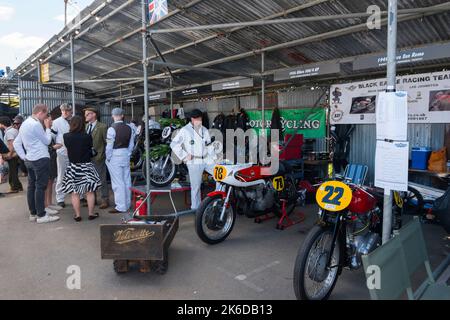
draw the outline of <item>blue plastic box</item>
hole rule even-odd
[[[411,153],[411,169],[427,170],[428,166],[428,160],[430,156],[432,149],[428,147],[413,147]]]

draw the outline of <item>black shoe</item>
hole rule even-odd
[[[80,217],[74,217],[74,220],[77,222],[81,222],[82,220],[82,218]]]
[[[88,219],[91,220],[93,220],[99,217],[99,215],[100,214],[96,213],[92,215],[89,215]]]
[[[114,209],[108,211],[108,213],[113,214],[126,213],[124,212],[118,211],[118,210],[114,208]]]
[[[64,202],[58,202],[57,205],[63,208],[65,208],[65,206],[66,206]]]

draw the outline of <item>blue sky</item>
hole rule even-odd
[[[0,69],[4,69],[7,65],[14,69],[37,49],[43,45],[46,41],[63,28],[64,24],[64,0],[0,0]],[[69,0],[70,4],[68,10],[68,15],[73,17],[78,10],[84,8],[93,2],[93,0]]]

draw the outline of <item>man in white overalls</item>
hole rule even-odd
[[[208,147],[211,141],[211,139],[208,131],[202,124],[202,112],[196,108],[190,114],[191,122],[179,130],[177,134],[170,144],[172,150],[179,159],[186,163],[189,171],[190,184],[191,188],[191,209],[195,210],[200,206],[201,200],[201,187],[203,172],[211,167],[213,163],[213,149]]]
[[[120,108],[114,108],[112,111],[112,117],[114,122],[108,130],[107,133],[106,158],[106,162],[111,178],[112,189],[114,193],[115,205],[116,205],[114,209],[109,211],[109,213],[124,213],[130,208],[131,202],[131,189],[130,157],[134,146],[134,138],[131,127],[123,122],[124,110]]]

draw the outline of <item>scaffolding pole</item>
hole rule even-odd
[[[396,84],[396,57],[397,35],[397,0],[389,0],[388,5],[389,16],[388,17],[388,28],[387,51],[387,85],[386,92],[395,92]],[[389,241],[392,229],[392,191],[389,189],[385,189],[384,192],[383,228],[382,235],[382,242],[383,244]]]
[[[42,91],[41,72],[41,66],[39,61],[37,65],[38,84],[38,93],[39,103],[41,103],[43,102]]]
[[[134,119],[134,100],[132,97],[131,104],[131,117],[133,121]],[[133,90],[131,90],[131,95],[133,95]]]
[[[73,112],[74,116],[76,114],[75,89],[75,79],[74,60],[74,39],[73,34],[70,39],[70,49],[71,69],[71,88],[72,104]]]
[[[262,77],[261,84],[261,103],[262,113],[261,117],[262,121],[262,134],[265,135],[265,79],[266,78]],[[261,52],[261,74],[264,74],[265,70],[265,52]]]
[[[149,114],[148,87],[148,80],[147,57],[147,9],[146,0],[141,0],[142,8],[142,50],[143,58],[142,62],[143,66],[143,74],[144,96],[144,113],[145,117],[144,121],[145,135],[145,156],[146,190],[147,194],[151,193],[150,192],[150,165],[148,156],[149,154],[149,120],[148,122]],[[150,197],[147,197],[147,215],[150,215]]]
[[[173,80],[171,76],[170,79],[170,107],[171,117],[173,120],[173,89],[172,91],[173,85]]]

